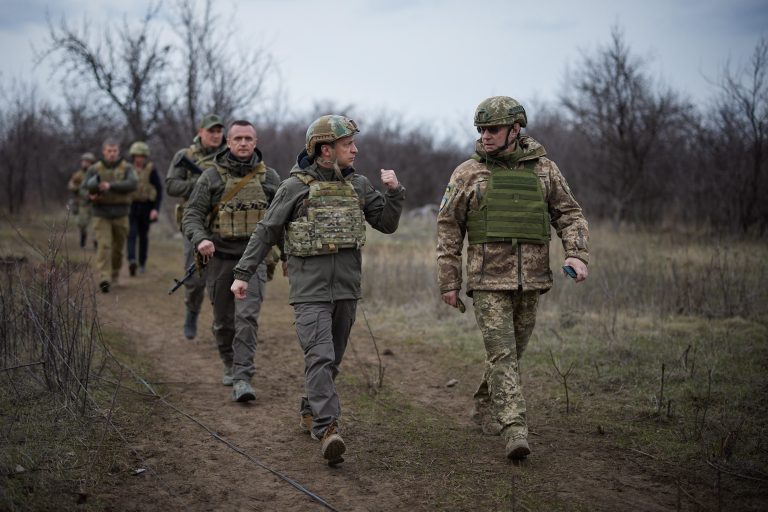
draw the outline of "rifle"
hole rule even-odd
[[[174,279],[175,284],[172,286],[168,292],[169,295],[173,294],[179,288],[197,272],[202,273],[202,270],[208,265],[203,260],[199,253],[195,253],[195,260],[187,269],[184,276],[180,280],[175,278]]]
[[[191,160],[184,154],[182,154],[175,164],[175,166],[184,168],[195,174],[202,174],[203,170]]]

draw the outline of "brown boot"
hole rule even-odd
[[[513,460],[517,460],[526,458],[531,452],[528,444],[526,438],[513,438],[508,441],[506,445],[506,453],[508,458]]]
[[[322,439],[321,454],[327,460],[329,465],[333,466],[344,461],[342,456],[346,450],[345,444],[342,438],[339,434],[337,425],[335,422],[327,427]]]
[[[300,419],[300,428],[304,433],[311,434],[312,432],[313,416],[310,414],[303,414]]]

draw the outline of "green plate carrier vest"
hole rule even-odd
[[[299,173],[296,177],[310,187],[305,203],[307,210],[306,216],[298,218],[290,223],[286,227],[284,247],[286,254],[303,257],[335,253],[344,248],[360,249],[365,244],[366,238],[365,218],[361,203],[356,191],[350,181],[320,181],[307,174]]]
[[[250,237],[258,222],[263,218],[269,203],[261,183],[266,181],[266,167],[263,162],[259,162],[252,171],[256,175],[233,195],[232,191],[245,177],[236,177],[231,175],[228,170],[218,165],[214,165],[225,185],[215,218],[212,220],[211,231],[216,235],[225,240],[246,239]]]
[[[499,242],[544,244],[550,241],[550,218],[540,181],[533,169],[536,161],[521,162],[522,168],[510,169],[489,165],[490,177],[484,196],[480,202],[478,210],[468,212],[467,217],[468,240],[471,245],[492,242]]]
[[[117,166],[108,169],[101,160],[95,164],[96,170],[102,182],[109,182],[120,181],[125,178],[126,170],[126,163],[123,159]],[[99,193],[93,202],[100,204],[130,204],[132,201],[130,193],[116,193],[109,189],[108,191]]]
[[[148,161],[143,169],[139,169],[138,167],[134,167],[138,180],[137,190],[133,193],[132,200],[136,202],[155,202],[157,195],[157,191],[154,185],[150,181],[150,176],[153,169],[153,164]]]

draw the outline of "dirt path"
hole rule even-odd
[[[517,499],[516,488],[534,499],[531,510],[675,510],[677,492],[673,482],[640,455],[612,447],[609,438],[563,426],[558,417],[542,414],[532,419],[532,458],[518,467],[505,460],[500,438],[481,435],[468,420],[472,389],[480,369],[450,358],[434,357],[434,347],[401,343],[395,330],[382,336],[381,349],[388,348],[395,354],[386,358],[386,383],[407,405],[381,406],[374,400],[352,400],[368,391],[353,370],[362,367],[369,351],[349,351],[345,363],[352,377],[340,383],[349,453],[344,464],[334,470],[322,463],[318,443],[298,430],[297,403],[302,390],[303,361],[292,324],[292,310],[287,303],[287,283],[281,275],[268,285],[267,298],[262,313],[254,383],[258,400],[246,405],[231,402],[229,389],[220,384],[222,368],[209,331],[211,308],[206,302],[200,321],[201,336],[192,343],[182,337],[183,303],[181,291],[169,299],[166,290],[180,265],[172,243],[154,244],[151,264],[165,255],[170,262],[137,278],[124,277],[112,293],[99,296],[99,309],[104,327],[128,335],[136,351],[152,362],[151,381],[160,387],[167,399],[264,464],[297,481],[340,510],[526,510]],[[319,504],[220,442],[189,419],[156,402],[152,419],[134,440],[137,462],[150,470],[115,487],[109,497],[116,510],[253,510],[280,511],[323,510]],[[536,380],[526,383],[531,410],[546,411]],[[380,408],[379,421],[361,421],[356,405],[370,403]],[[369,343],[360,314],[351,343]],[[444,385],[449,378],[458,378],[459,385],[447,389]],[[439,444],[432,435],[443,435]]]

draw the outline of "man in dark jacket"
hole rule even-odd
[[[297,336],[305,355],[305,393],[300,409],[302,427],[322,442],[321,454],[332,464],[342,462],[346,446],[339,433],[340,402],[334,385],[355,317],[357,301],[361,298],[361,248],[365,242],[365,221],[381,232],[392,233],[397,229],[404,199],[404,191],[393,170],[381,170],[381,180],[387,191],[383,194],[375,190],[366,177],[355,173],[353,165],[357,152],[354,136],[359,130],[353,121],[338,115],[327,115],[315,120],[308,129],[305,150],[299,156],[289,178],[282,183],[271,207],[252,235],[245,252],[234,270],[235,279],[231,289],[237,298],[243,298],[251,290],[248,282],[273,245],[283,238],[290,286],[290,303],[294,306]]]
[[[224,367],[223,385],[233,385],[233,400],[243,402],[256,399],[250,381],[255,372],[254,357],[257,342],[258,318],[264,294],[266,279],[266,265],[255,266],[249,278],[250,289],[245,300],[235,302],[229,289],[233,281],[233,268],[244,252],[250,236],[271,202],[280,183],[279,175],[263,162],[261,152],[256,148],[257,132],[249,121],[234,121],[228,131],[228,150],[218,155],[197,181],[185,209],[182,222],[183,232],[202,257],[209,262],[206,283],[213,308],[213,330]]]

